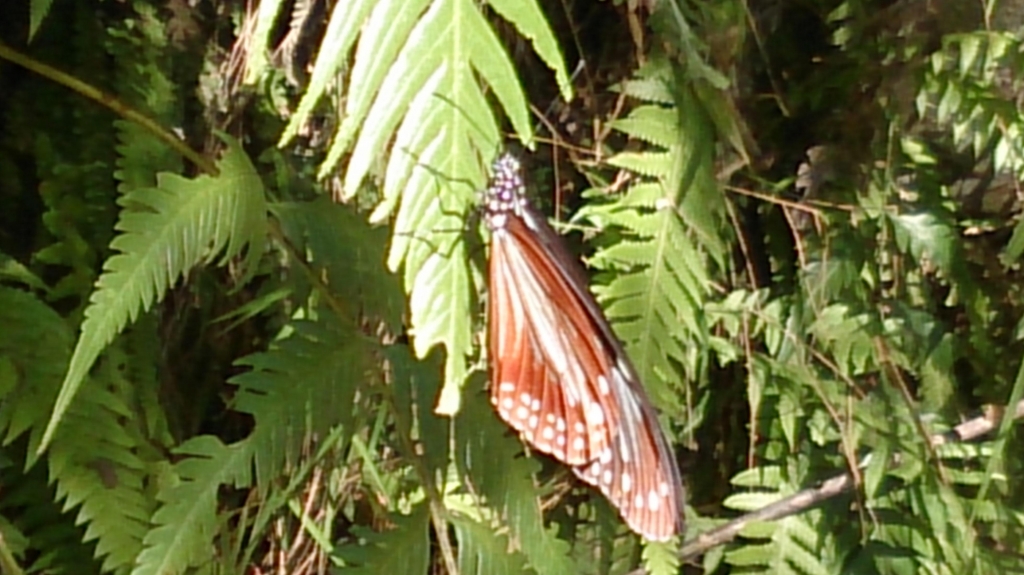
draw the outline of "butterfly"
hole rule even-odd
[[[493,163],[491,180],[484,194],[483,215],[491,236],[488,277],[488,330],[491,370],[490,397],[500,417],[538,451],[546,453],[570,467],[578,478],[598,488],[618,510],[628,527],[648,540],[663,541],[682,533],[683,488],[674,455],[636,371],[589,290],[585,272],[544,218],[527,200],[519,160],[505,153]]]

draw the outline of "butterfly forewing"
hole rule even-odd
[[[491,286],[491,356],[504,359],[496,362],[492,375],[492,399],[502,417],[539,450],[570,464],[583,465],[611,446],[611,439],[618,423],[610,404],[610,388],[599,383],[609,366],[602,362],[606,358],[587,348],[593,345],[578,325],[588,317],[576,301],[569,299],[571,293],[552,271],[534,269],[547,260],[533,257],[529,247],[518,248],[517,230],[523,226],[521,222],[512,220],[505,233],[496,235],[492,242],[491,273],[507,280]],[[567,300],[565,305],[550,306],[551,291],[563,296],[555,301]]]
[[[571,466],[576,476],[600,489],[619,511],[631,529],[652,540],[666,540],[681,530],[682,488],[672,453],[635,371],[587,287],[585,275],[542,216],[526,200],[517,160],[507,155],[496,161],[484,208],[492,234],[489,273],[489,333],[492,364],[491,398],[500,416],[535,448]]]

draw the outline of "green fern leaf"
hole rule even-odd
[[[556,537],[554,529],[545,529],[533,476],[538,470],[537,461],[521,457],[521,444],[507,436],[505,427],[494,417],[491,407],[481,394],[477,394],[468,399],[456,422],[456,448],[461,457],[455,463],[461,466],[462,475],[474,487],[473,491],[483,496],[487,507],[494,510],[511,531],[510,536],[518,545],[532,569],[541,575],[562,575],[577,572],[571,560],[568,543]]]
[[[934,265],[947,274],[952,271],[955,240],[955,233],[953,227],[939,220],[934,214],[921,213],[919,214],[907,214],[889,215],[888,219],[892,223],[897,244],[901,250],[909,253],[917,260],[920,266],[926,263]]]
[[[41,435],[40,431],[59,389],[63,368],[69,359],[73,337],[64,320],[51,308],[29,293],[0,286],[0,326],[0,356],[10,363],[16,377],[13,388],[8,390],[0,404],[0,436],[3,444],[8,444],[29,430],[34,432],[30,442],[30,449],[37,447]],[[36,459],[30,454],[28,464]]]
[[[133,575],[176,575],[211,558],[214,552],[213,539],[218,530],[218,489],[223,485],[246,488],[251,482],[252,451],[247,441],[226,446],[217,438],[210,436],[198,436],[185,443],[174,451],[185,458],[174,467],[180,482],[163,490],[159,496],[163,504],[153,517],[153,521],[157,526],[145,537],[145,548],[139,556]]]
[[[386,357],[393,371],[393,400],[395,404],[395,417],[405,419],[404,425],[423,446],[423,458],[431,477],[442,477],[450,465],[450,418],[439,416],[433,412],[435,400],[440,387],[440,363],[436,353],[419,362],[414,359],[408,346],[400,345],[393,345],[386,348]]]
[[[291,335],[273,345],[270,350],[243,358],[237,363],[250,366],[252,370],[233,378],[231,382],[239,386],[235,410],[254,415],[255,427],[247,442],[254,455],[259,488],[265,493],[286,466],[298,461],[304,441],[312,434],[324,437],[336,425],[349,425],[352,420],[356,391],[373,367],[372,360],[377,350],[365,339],[340,329],[329,320],[299,321],[291,323]]]
[[[77,523],[87,523],[84,541],[97,540],[96,555],[104,558],[103,570],[114,571],[132,566],[141,550],[156,503],[149,494],[147,465],[138,455],[137,435],[128,428],[134,420],[133,413],[125,401],[130,383],[123,380],[117,366],[122,362],[105,362],[88,380],[90,384],[83,389],[74,405],[70,407],[50,449],[48,461],[51,478],[56,481],[57,501],[64,499],[65,512],[78,506]]]
[[[0,279],[13,282],[17,282],[36,290],[45,291],[49,288],[40,278],[20,262],[6,254],[0,252]]]
[[[657,405],[669,407],[680,394],[676,391],[669,391],[665,384],[678,381],[673,361],[683,365],[692,365],[691,345],[702,337],[701,309],[706,290],[705,267],[676,215],[668,210],[651,211],[613,206],[587,207],[586,217],[603,219],[606,224],[631,228],[634,234],[628,241],[620,241],[597,252],[590,263],[599,269],[627,270],[619,273],[606,285],[593,288],[619,335],[627,345],[630,355],[642,378],[649,385]]]
[[[392,516],[391,520],[395,525],[394,529],[383,533],[377,533],[358,527],[352,529],[363,541],[358,545],[348,545],[337,548],[337,554],[348,566],[339,572],[349,575],[377,575],[391,573],[426,574],[428,569],[430,555],[429,520],[429,512],[426,504],[421,504],[414,508],[409,516]]]
[[[471,294],[476,293],[466,263],[467,253],[455,231],[464,228],[463,214],[485,180],[477,154],[493,155],[501,138],[498,124],[479,81],[487,84],[523,141],[530,139],[531,130],[525,99],[512,63],[478,5],[464,0],[390,0],[382,2],[358,2],[332,15],[327,39],[315,67],[315,83],[301,104],[306,115],[322,95],[327,81],[347,62],[351,62],[342,121],[320,173],[330,174],[343,154],[350,153],[344,177],[344,195],[351,198],[374,166],[383,169],[383,198],[371,218],[377,222],[396,212],[389,261],[391,270],[404,269],[404,286],[408,295],[412,342],[417,357],[424,358],[436,345],[446,347],[445,386],[438,403],[438,413],[451,414],[459,410],[459,389],[466,376],[466,359],[473,351],[469,319],[473,314]],[[569,94],[569,81],[555,41],[536,2],[491,5],[533,43],[543,60],[552,64],[565,94]],[[286,139],[306,117],[296,117],[286,134]],[[392,151],[382,165],[381,151],[387,148]]]
[[[335,5],[331,15],[312,70],[310,81],[295,113],[290,120],[280,139],[280,146],[288,143],[308,120],[317,103],[325,94],[330,84],[335,81],[339,72],[347,63],[348,53],[355,42],[369,10],[381,3],[374,0],[363,0]],[[391,2],[392,12],[397,19],[414,18],[418,11],[417,6],[408,1],[403,8],[396,7],[397,3]],[[398,47],[398,41],[383,44],[382,48]],[[392,51],[390,57],[395,56]]]
[[[454,528],[458,542],[458,557],[459,575],[519,575],[525,571],[525,563],[521,554],[517,552],[509,552],[509,542],[507,536],[495,532],[493,526],[459,517],[450,517],[450,521]]]
[[[30,14],[29,39],[31,40],[36,34],[50,10],[52,4],[52,0],[31,0],[30,5]]]
[[[81,334],[44,436],[41,449],[49,442],[89,369],[104,347],[131,321],[161,298],[174,282],[191,267],[211,261],[223,251],[221,263],[240,255],[248,245],[244,268],[252,273],[262,252],[266,221],[266,209],[262,184],[252,165],[238,143],[225,136],[229,146],[219,165],[221,172],[217,177],[202,176],[191,181],[173,174],[160,174],[158,187],[133,191],[121,199],[123,209],[117,229],[123,233],[112,241],[111,247],[120,253],[111,257],[106,263],[86,311]]]
[[[781,573],[798,575],[825,575],[839,571],[844,559],[829,527],[825,522],[825,513],[819,508],[770,523],[757,523],[749,526],[741,533],[749,541],[725,553],[726,562],[747,572]],[[775,465],[743,471],[731,480],[733,484],[760,488],[760,491],[733,494],[724,501],[725,506],[742,511],[749,511],[761,508],[795,492],[795,488],[783,479],[780,468]]]
[[[674,540],[669,542],[645,542],[642,557],[644,567],[650,575],[673,575],[679,573],[680,561],[678,555],[678,544]]]
[[[268,48],[271,35],[274,31],[274,27],[281,8],[284,4],[283,0],[269,0],[259,4],[255,29],[252,34],[252,41],[248,48],[250,56],[247,60],[245,75],[245,82],[252,84],[265,70],[269,64],[268,56],[270,51]]]
[[[368,226],[363,216],[350,206],[338,204],[323,196],[311,202],[274,203],[269,206],[271,213],[276,216],[291,244],[307,256],[307,263],[326,279],[330,291],[350,309],[358,309],[364,315],[382,318],[397,330],[406,305],[399,282],[383,266],[387,233],[385,228]],[[358,282],[351,281],[353,277],[361,278]]]
[[[611,233],[608,245],[600,247],[590,262],[596,268],[610,272],[611,281],[594,289],[657,405],[677,414],[688,413],[687,424],[693,426],[700,424],[687,386],[680,386],[679,365],[692,376],[697,372],[698,355],[692,350],[703,348],[706,335],[703,312],[708,288],[707,259],[721,264],[727,251],[719,230],[724,203],[713,176],[711,156],[713,130],[699,101],[685,88],[675,88],[674,71],[662,62],[643,69],[641,79],[623,88],[649,94],[656,100],[670,97],[675,106],[652,105],[640,106],[613,126],[627,135],[655,145],[661,149],[615,155],[608,163],[634,172],[648,178],[631,187],[626,195],[617,201],[588,205],[578,215]],[[677,403],[679,397],[687,397],[685,411]],[[648,90],[660,84],[665,90]]]

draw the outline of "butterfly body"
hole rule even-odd
[[[682,488],[674,457],[636,372],[589,290],[585,274],[541,213],[527,201],[518,160],[506,154],[496,161],[483,206],[492,237],[489,265],[489,339],[492,364],[491,400],[501,417],[534,447],[570,466],[579,478],[601,490],[619,511],[631,529],[651,540],[666,540],[681,532]]]

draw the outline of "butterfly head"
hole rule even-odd
[[[510,212],[519,215],[525,202],[525,187],[521,173],[521,166],[519,160],[512,155],[507,153],[501,155],[494,163],[492,167],[492,175],[484,195],[484,211],[488,227],[493,231],[505,228]]]

